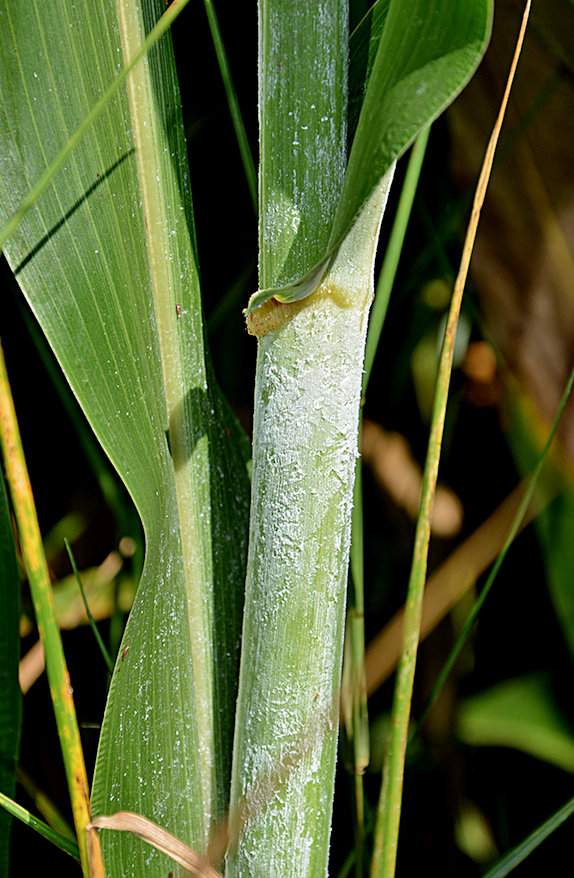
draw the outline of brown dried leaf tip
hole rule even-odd
[[[88,828],[104,829],[130,832],[157,849],[188,870],[195,878],[221,878],[221,874],[216,871],[205,857],[197,853],[183,842],[150,820],[142,816],[131,812],[122,811],[112,815],[95,817]]]

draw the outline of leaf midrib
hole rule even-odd
[[[213,645],[209,636],[209,611],[206,591],[211,575],[209,561],[205,556],[202,530],[189,461],[193,443],[184,407],[185,387],[190,383],[190,363],[184,371],[178,335],[178,314],[172,292],[169,258],[173,253],[173,243],[169,238],[169,225],[161,187],[162,164],[156,131],[157,116],[153,112],[154,100],[147,56],[136,67],[127,81],[127,96],[141,197],[145,240],[161,361],[165,406],[165,415],[171,450],[182,554],[183,573],[187,598],[190,647],[196,707],[195,716],[200,744],[198,758],[204,813],[204,833],[208,827],[216,799],[214,773],[215,767],[213,713],[214,686],[211,671]],[[144,40],[143,24],[134,5],[116,1],[124,64],[132,57]],[[195,375],[191,376],[191,381],[203,387],[206,382],[204,351],[201,338],[196,338]]]

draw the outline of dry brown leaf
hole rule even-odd
[[[424,596],[420,637],[422,642],[439,623],[493,561],[501,550],[519,505],[524,489],[524,484],[520,484],[476,531],[456,549],[428,580]],[[370,643],[366,653],[365,666],[368,694],[370,695],[379,688],[395,669],[402,646],[403,612],[402,608]],[[543,498],[530,508],[522,524],[524,528],[540,509],[540,504],[548,501],[553,494],[551,486]]]
[[[102,829],[130,832],[157,849],[185,868],[198,878],[221,878],[220,873],[216,871],[206,858],[198,854],[183,842],[150,820],[140,815],[126,811],[121,811],[109,816],[101,816],[94,818],[89,828]]]
[[[26,694],[32,686],[42,674],[45,668],[45,658],[43,644],[38,640],[20,661],[19,666],[19,683],[22,694]]]
[[[422,481],[421,468],[413,457],[407,440],[399,434],[386,432],[381,426],[369,420],[364,420],[362,429],[361,448],[363,460],[371,469],[380,487],[387,492],[394,502],[415,521],[418,512]],[[462,524],[463,512],[462,504],[454,492],[443,486],[439,486],[436,492],[431,519],[431,530],[437,537],[453,537],[459,531]]]

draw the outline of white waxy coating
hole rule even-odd
[[[378,188],[340,250],[327,282],[329,286],[345,292],[345,308],[330,296],[309,297],[306,305],[288,323],[260,339],[255,398],[254,456],[251,532],[232,794],[232,817],[239,817],[239,846],[228,858],[226,878],[314,878],[326,874],[338,721],[338,700],[353,489],[363,357],[377,237],[391,179],[392,171]]]

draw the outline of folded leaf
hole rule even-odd
[[[426,0],[391,0],[388,12],[384,6],[376,11],[372,22],[359,27],[355,38],[361,42],[355,49],[355,90],[363,75],[368,81],[346,173],[344,185],[325,251],[302,275],[306,278],[317,275],[316,285],[302,284],[300,276],[273,288],[261,290],[249,299],[248,313],[272,297],[282,302],[294,301],[310,294],[318,286],[332,263],[332,259],[370,195],[383,176],[414,140],[419,132],[437,118],[471,78],[485,50],[491,32],[492,0],[438,0],[430,6]],[[369,59],[374,51],[373,38],[380,27],[382,32],[369,76]],[[366,48],[367,31],[360,28],[371,28]]]

